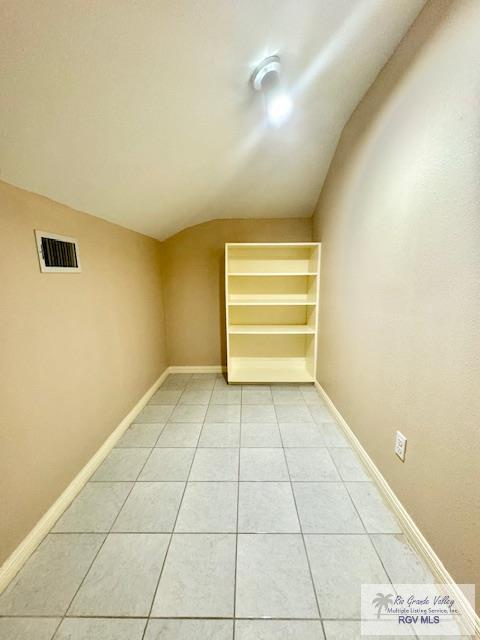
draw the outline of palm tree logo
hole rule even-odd
[[[393,594],[388,594],[384,595],[383,593],[377,593],[377,597],[372,600],[372,604],[378,609],[377,614],[377,619],[380,619],[382,608],[386,610],[388,606],[393,605]]]

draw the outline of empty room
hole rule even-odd
[[[480,0],[1,0],[0,5],[0,635],[0,640],[319,640],[480,639],[480,425]]]

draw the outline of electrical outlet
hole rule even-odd
[[[407,443],[407,439],[400,431],[396,431],[395,444],[394,450],[396,455],[403,461],[405,460],[406,447]]]

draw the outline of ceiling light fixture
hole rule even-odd
[[[255,91],[262,92],[264,99],[266,112],[269,123],[275,127],[282,125],[289,117],[292,111],[293,104],[281,81],[281,64],[280,59],[277,55],[266,58],[262,61],[253,72],[251,79],[251,83]]]

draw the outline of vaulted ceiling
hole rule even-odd
[[[122,0],[84,0],[76,2],[53,0],[3,0],[0,5],[1,37],[0,179],[124,226],[161,239],[191,225],[214,218],[247,217],[298,217],[311,216],[344,124],[425,3],[421,0]],[[266,126],[262,101],[248,86],[249,75],[260,60],[274,53],[282,58],[285,80],[295,101],[291,119],[279,129]]]

